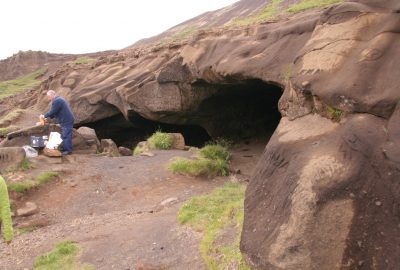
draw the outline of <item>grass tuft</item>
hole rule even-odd
[[[10,126],[8,127],[0,128],[0,137],[5,137],[10,133],[18,130],[18,127],[14,126]]]
[[[229,173],[229,161],[230,157],[229,153],[226,148],[220,145],[215,144],[211,145],[208,145],[199,150],[198,159],[176,158],[170,163],[168,167],[172,172],[185,174],[193,176],[227,176]]]
[[[7,97],[28,89],[33,88],[39,85],[41,81],[37,79],[47,72],[47,67],[43,67],[28,75],[20,77],[16,79],[7,81],[0,82],[0,99]]]
[[[332,107],[328,105],[327,106],[327,114],[328,118],[329,118],[336,122],[340,122],[341,119],[343,115],[343,111],[337,108]]]
[[[92,62],[96,60],[93,58],[88,57],[84,56],[86,57],[81,57],[77,58],[74,62],[74,64],[80,65],[81,64],[91,63]]]
[[[161,149],[166,150],[171,148],[173,143],[173,136],[170,134],[157,131],[147,140],[148,144],[151,149]]]
[[[25,111],[22,109],[17,109],[10,112],[1,118],[0,119],[0,127],[7,127],[14,121],[21,116],[21,114]],[[0,90],[0,94],[1,96],[1,92]]]
[[[25,193],[34,188],[47,183],[51,181],[60,175],[60,172],[52,171],[48,171],[40,174],[33,180],[31,179],[23,180],[25,181],[16,182],[8,184],[8,189],[14,191],[18,193]]]
[[[225,176],[229,174],[229,170],[227,162],[219,159],[215,160],[208,159],[202,158],[191,160],[193,159],[180,158],[176,158],[169,164],[169,168],[172,172],[177,173],[181,173],[193,176]]]
[[[342,0],[303,0],[302,2],[295,4],[289,7],[286,11],[288,12],[295,13],[303,11],[314,8],[320,8],[328,6],[334,4],[339,3],[344,1]]]
[[[230,269],[230,266],[237,265],[236,269],[250,269],[246,264],[239,249],[240,237],[243,221],[243,210],[245,186],[237,183],[227,183],[223,187],[215,189],[212,193],[207,195],[194,197],[182,206],[178,214],[178,221],[182,224],[186,224],[190,226],[195,230],[203,232],[203,238],[200,245],[200,252],[209,269]],[[222,236],[222,239],[227,228],[233,228],[236,235],[227,241],[218,241]]]
[[[81,250],[81,249],[75,242],[69,241],[61,241],[55,248],[49,252],[36,258],[34,265],[34,270],[51,270],[55,269],[59,270],[76,269],[95,269],[94,266],[86,264],[81,264],[77,258]]]
[[[253,24],[259,22],[270,20],[274,18],[278,12],[278,10],[279,6],[282,1],[283,0],[273,0],[263,8],[262,11],[256,14],[243,18],[238,18],[233,21],[233,25],[235,25],[240,26]]]
[[[199,156],[207,159],[216,160],[220,159],[223,160],[228,161],[230,157],[230,155],[227,149],[224,147],[220,145],[216,144],[210,144],[200,149],[199,154]]]

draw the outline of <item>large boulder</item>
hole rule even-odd
[[[0,172],[4,170],[13,169],[14,169],[18,168],[25,158],[26,157],[25,150],[21,147],[0,147]]]

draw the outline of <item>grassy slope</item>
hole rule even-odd
[[[28,75],[12,80],[0,82],[0,99],[4,98],[28,89],[35,87],[40,84],[40,80],[38,80],[38,78],[47,72],[47,67],[43,67]]]

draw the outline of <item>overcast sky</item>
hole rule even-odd
[[[0,50],[0,59],[4,59],[21,50],[40,50],[55,53],[85,53],[124,48],[143,38],[150,37],[162,32],[175,25],[208,11],[214,10],[231,4],[239,0],[204,0],[198,1],[170,0],[49,0],[0,0],[0,25],[1,29]]]

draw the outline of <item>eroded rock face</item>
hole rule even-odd
[[[89,123],[122,113],[128,121],[133,113],[150,120],[166,123],[201,125],[212,136],[219,135],[230,115],[220,120],[216,117],[227,113],[222,109],[220,114],[215,106],[203,108],[211,100],[219,99],[220,108],[226,108],[224,102],[238,85],[246,85],[238,91],[245,94],[251,82],[262,82],[285,89],[278,105],[283,118],[267,146],[257,170],[248,187],[245,203],[245,218],[241,246],[247,260],[256,269],[326,269],[355,268],[395,269],[400,263],[400,185],[399,132],[400,111],[399,70],[400,20],[398,1],[359,0],[355,2],[346,2],[321,11],[310,11],[294,15],[289,19],[243,28],[211,31],[194,37],[189,41],[180,44],[125,50],[109,56],[102,57],[87,65],[66,65],[43,83],[37,106],[43,112],[48,104],[44,97],[46,89],[53,88],[68,99],[76,115],[78,124]]]

